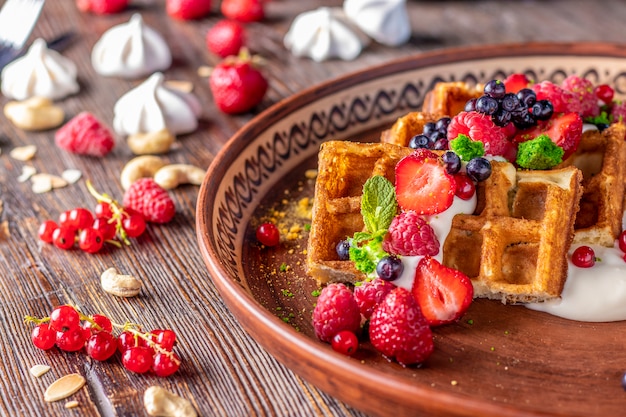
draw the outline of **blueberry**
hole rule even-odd
[[[520,105],[520,101],[516,94],[510,93],[508,93],[504,95],[504,96],[501,100],[501,108],[506,111],[513,111],[519,107]]]
[[[336,251],[339,258],[339,260],[348,260],[349,258],[349,251],[350,245],[348,241],[349,240],[341,240],[336,246]]]
[[[477,99],[476,106],[476,111],[489,115],[494,114],[498,110],[499,106],[498,102],[496,99],[486,95],[484,95]]]
[[[430,147],[431,141],[429,137],[423,134],[418,134],[410,139],[408,146],[413,149],[423,148],[427,148],[428,149]]]
[[[476,109],[476,104],[477,100],[476,98],[472,98],[466,102],[464,109],[464,111],[468,112],[475,111]]]
[[[517,94],[517,97],[522,104],[526,107],[529,108],[533,106],[533,105],[536,101],[536,96],[535,92],[531,89],[527,88],[523,88],[525,89],[521,89]]]
[[[625,372],[622,376],[621,380],[621,384],[624,390],[626,390],[626,374]]]
[[[508,125],[511,120],[512,116],[511,112],[507,111],[503,109],[499,109],[497,112],[492,115],[492,120],[496,126],[504,127],[504,126]]]
[[[456,153],[452,151],[447,151],[442,156],[442,160],[444,164],[444,167],[447,173],[451,175],[458,173],[462,166],[460,157]]]
[[[444,137],[445,138],[440,138],[437,140],[435,142],[432,146],[432,150],[445,150],[449,149],[449,143],[448,139]]]
[[[382,258],[378,263],[376,267],[376,271],[379,277],[383,280],[388,281],[392,281],[397,279],[401,276],[404,267],[401,260],[397,257],[393,255],[389,255]]]
[[[506,94],[506,89],[505,85],[502,81],[498,80],[491,80],[485,84],[484,89],[484,93],[489,96],[496,99],[502,98]]]
[[[554,108],[551,102],[547,100],[539,100],[533,104],[532,109],[532,113],[534,117],[538,120],[549,120],[553,114]]]
[[[431,134],[437,131],[436,124],[433,122],[428,122],[424,125],[422,134],[423,134],[426,136],[431,136]]]
[[[451,121],[451,117],[444,116],[437,121],[435,125],[436,129],[445,136],[447,134],[447,130],[449,125]]]
[[[466,170],[467,175],[473,180],[477,182],[485,181],[491,174],[491,166],[490,162],[486,159],[482,157],[477,157],[472,159],[467,163]]]

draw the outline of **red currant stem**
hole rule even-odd
[[[50,321],[50,317],[36,318],[38,317],[30,316],[26,315],[24,318],[24,323],[28,324],[32,323],[36,325]]]
[[[138,330],[134,329],[127,329],[127,331],[131,332],[134,336],[140,338],[146,342],[151,348],[158,352],[166,355],[173,361],[179,366],[181,362],[174,357],[173,353],[161,347],[158,343],[154,342],[150,336],[153,334],[149,333],[143,333]]]
[[[95,190],[95,189],[88,179],[86,183],[87,188],[91,195],[99,202],[104,202],[108,203],[113,214],[112,218],[108,221],[115,224],[117,234],[122,242],[127,245],[131,245],[126,232],[122,226],[122,220],[125,212],[122,206],[110,196],[106,194],[102,194]],[[111,241],[106,241],[113,244],[114,244],[118,247],[121,247]]]
[[[79,314],[80,320],[86,321],[90,323],[92,327],[99,331],[102,331],[103,329],[99,324],[95,322],[91,316],[84,315],[84,314],[77,310],[78,314]]]
[[[109,239],[111,240],[105,240],[105,243],[111,244],[119,248],[123,247],[122,246],[122,243],[118,242],[120,241]],[[129,242],[128,244],[130,244]]]

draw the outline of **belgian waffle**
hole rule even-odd
[[[429,122],[435,122],[445,115],[441,114],[418,112],[411,112],[404,116],[397,119],[390,129],[383,131],[381,135],[381,142],[394,144],[396,145],[408,147],[412,137],[423,132],[425,124]]]
[[[368,144],[338,141],[330,141],[322,144],[319,154],[318,175],[315,188],[315,198],[312,210],[312,221],[307,252],[307,271],[321,284],[337,281],[342,282],[355,282],[363,279],[364,275],[354,267],[353,262],[339,260],[336,251],[337,243],[356,232],[365,229],[360,209],[362,189],[367,179],[375,175],[381,175],[393,182],[395,178],[395,166],[401,158],[411,153],[412,149],[389,144],[375,143]]]
[[[622,124],[613,124],[602,132],[596,130],[584,132],[578,150],[562,166],[573,165],[580,169],[583,174],[583,186],[584,190],[580,203],[580,211],[576,217],[575,228],[574,244],[595,244],[609,247],[613,246],[621,230],[624,207],[624,186],[626,182],[626,167],[624,163],[626,159],[626,144],[624,140],[626,133],[626,126]]]
[[[434,88],[426,94],[421,112],[446,115],[451,117],[463,111],[468,100],[474,98],[478,98],[484,93],[484,85],[471,86],[470,84],[463,82],[440,82],[435,84]]]
[[[510,163],[493,161],[491,177],[479,185],[477,210],[471,215],[459,214],[453,218],[451,230],[443,245],[443,264],[461,271],[470,277],[473,283],[475,297],[498,299],[505,303],[530,302],[542,301],[560,296],[567,274],[567,253],[573,238],[574,222],[582,192],[582,172],[573,166],[547,171],[518,171]]]

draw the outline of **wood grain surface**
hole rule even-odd
[[[100,160],[67,153],[54,145],[54,131],[28,133],[18,130],[3,117],[0,126],[0,398],[1,416],[146,416],[142,402],[143,390],[152,385],[160,385],[190,400],[202,416],[361,416],[360,412],[345,405],[302,380],[271,357],[244,332],[223,303],[207,273],[197,246],[194,228],[197,187],[187,185],[172,192],[178,212],[171,223],[161,226],[151,225],[146,233],[129,247],[111,248],[96,255],[61,250],[40,242],[36,232],[42,220],[56,219],[61,212],[79,206],[93,207],[84,179],[90,179],[96,188],[121,200],[120,170],[134,156],[121,138],[113,152]],[[230,137],[258,112],[310,85],[398,57],[446,47],[535,40],[582,41],[624,41],[621,28],[626,18],[626,4],[620,0],[596,1],[408,1],[408,6],[414,34],[408,44],[393,48],[372,44],[352,63],[335,60],[322,63],[292,56],[281,41],[295,15],[322,6],[340,6],[342,1],[282,0],[267,1],[265,21],[247,25],[250,49],[265,58],[270,88],[261,106],[251,113],[229,117],[216,110],[205,78],[198,76],[197,68],[219,62],[204,48],[205,31],[220,19],[219,2],[213,1],[213,14],[196,21],[176,21],[166,15],[164,1],[134,2],[128,10],[113,16],[98,16],[80,13],[72,0],[48,0],[30,41],[40,36],[48,41],[71,30],[75,34],[63,54],[77,63],[81,93],[58,102],[69,117],[87,109],[112,126],[114,102],[139,82],[98,76],[90,63],[90,50],[106,29],[127,21],[133,13],[141,13],[146,24],[158,30],[167,40],[174,57],[174,66],[165,72],[166,79],[192,81],[204,108],[199,131],[178,138],[178,147],[163,157],[167,160],[207,167]],[[183,361],[178,373],[166,379],[131,373],[122,368],[119,355],[104,363],[92,361],[83,353],[44,352],[35,349],[30,340],[30,327],[22,322],[25,315],[45,316],[58,304],[73,303],[86,314],[103,313],[120,323],[126,320],[152,328],[172,328],[180,338],[176,349]],[[27,163],[43,173],[58,174],[69,167],[81,170],[84,178],[74,185],[45,194],[33,194],[29,184],[16,181],[25,163],[9,157],[11,148],[32,144],[38,147],[36,158]],[[56,378],[75,371],[87,377],[87,386],[71,398],[79,401],[79,409],[65,410],[63,401],[45,404],[42,392]],[[102,292],[99,282],[100,273],[111,266],[141,279],[144,285],[139,298],[121,299]],[[31,377],[27,369],[38,363],[50,364],[52,371],[40,378]]]

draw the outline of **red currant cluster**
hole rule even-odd
[[[142,332],[137,325],[127,323],[123,325],[115,324],[106,316],[99,314],[87,316],[79,312],[73,307],[69,305],[63,305],[55,308],[49,316],[41,319],[29,316],[25,318],[26,323],[36,323],[31,335],[31,340],[36,347],[43,350],[49,350],[56,346],[63,351],[74,352],[84,349],[91,358],[98,361],[104,361],[112,357],[118,351],[122,354],[122,365],[130,371],[142,374],[151,370],[156,375],[162,377],[170,376],[178,370],[181,361],[177,354],[172,351],[176,341],[176,335],[174,331],[167,329],[160,329],[147,332]],[[113,334],[114,327],[123,330],[117,337]]]
[[[87,184],[90,192],[98,201],[93,212],[86,208],[80,207],[65,211],[59,217],[58,222],[47,220],[40,225],[38,232],[39,238],[46,243],[50,243],[61,249],[68,250],[72,248],[77,244],[80,249],[88,253],[96,253],[100,251],[106,241],[120,247],[120,241],[126,244],[130,244],[129,238],[139,237],[146,230],[146,222],[142,215],[131,209],[122,207],[119,203],[105,194],[98,194],[88,182]]]

